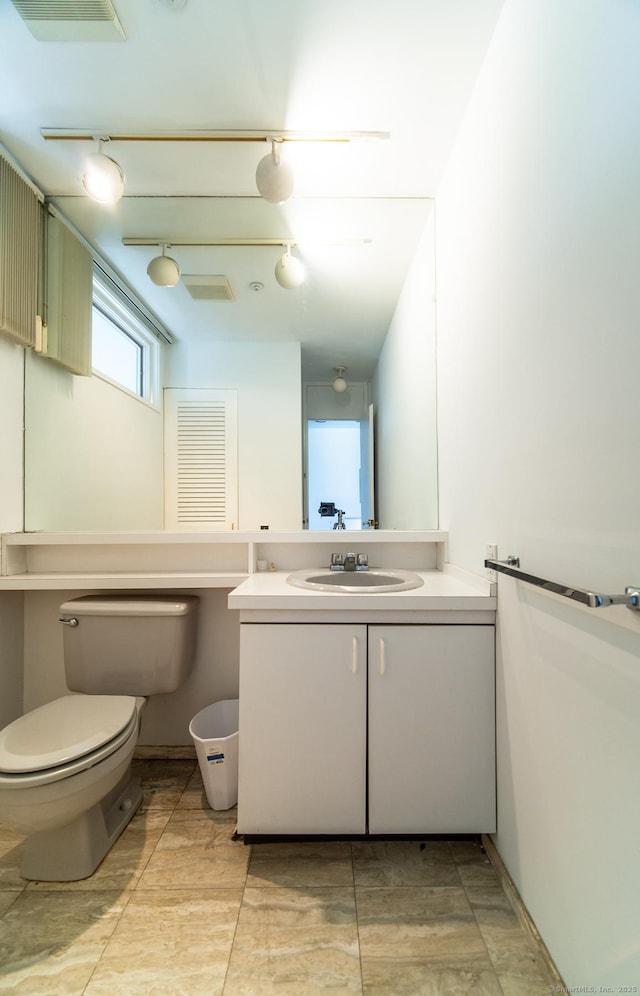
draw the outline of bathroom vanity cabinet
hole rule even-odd
[[[494,628],[490,625],[376,625],[361,623],[242,623],[240,647],[240,749],[238,831],[246,835],[478,833],[495,830],[495,729]]]
[[[198,661],[183,699],[155,700],[141,744],[147,748],[181,745],[193,749],[187,726],[195,712],[212,703],[221,687],[225,696],[236,694],[237,632],[242,631],[239,824],[246,835],[477,832],[494,828],[493,630],[496,613],[495,584],[446,562],[447,532],[388,530],[258,531],[79,533],[11,533],[0,536],[0,592],[23,591],[24,611],[18,625],[33,635],[24,663],[25,704],[36,709],[64,691],[61,652],[52,658],[48,627],[58,618],[59,599],[90,593],[147,592],[197,593],[206,609],[198,639]],[[289,582],[291,572],[326,570],[335,552],[367,555],[371,568],[418,572],[423,584],[410,590],[347,593],[306,590]],[[219,681],[212,673],[220,661],[225,671]],[[256,570],[262,560],[270,566],[267,571]],[[381,646],[385,674],[379,675]],[[219,616],[225,600],[229,616]]]

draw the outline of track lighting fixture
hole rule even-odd
[[[289,199],[293,193],[294,179],[291,164],[280,159],[280,151],[284,143],[344,143],[377,141],[390,138],[389,133],[369,131],[341,132],[301,132],[286,130],[271,132],[233,129],[224,131],[216,131],[196,129],[176,132],[154,131],[146,133],[132,132],[116,132],[105,134],[99,139],[101,151],[87,157],[82,181],[89,195],[104,203],[113,203],[121,197],[124,190],[124,175],[118,164],[101,152],[104,141],[143,143],[148,142],[177,143],[242,142],[271,142],[271,152],[259,161],[255,176],[258,192],[267,201],[281,203]],[[95,135],[85,129],[42,128],[40,133],[46,141],[95,141]],[[173,6],[182,5],[182,0],[164,0]],[[97,170],[101,179],[94,181],[88,176]]]
[[[280,160],[280,141],[271,139],[272,151],[259,161],[256,171],[256,183],[258,191],[265,200],[274,203],[281,203],[289,199],[293,192],[294,180],[292,167],[288,162]]]
[[[167,246],[210,247],[252,247],[257,246],[266,247],[285,246],[285,251],[275,266],[275,276],[278,283],[285,289],[296,289],[305,279],[304,267],[300,259],[291,254],[291,247],[298,244],[285,239],[230,239],[215,241],[180,241],[164,242],[156,238],[138,237],[122,238],[123,245],[138,246],[162,246],[162,255],[153,258],[146,269],[151,280],[159,286],[175,286],[180,279],[181,271],[177,262],[166,254]]]
[[[348,384],[343,375],[346,369],[344,366],[334,367],[335,375],[332,384],[333,390],[337,393],[344,393],[348,388]]]
[[[177,285],[181,275],[181,271],[179,265],[173,258],[166,255],[167,245],[162,244],[162,254],[152,259],[147,268],[147,274],[155,285],[163,287],[172,287]]]
[[[103,152],[104,140],[99,140],[98,147],[98,152],[88,155],[83,162],[81,180],[86,193],[93,199],[100,203],[109,204],[117,202],[123,195],[125,183],[124,175],[118,163]]]
[[[295,289],[304,281],[304,268],[302,262],[296,257],[291,255],[291,246],[287,245],[286,250],[275,266],[275,276],[278,283],[285,289]]]

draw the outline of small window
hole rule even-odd
[[[121,329],[94,305],[92,321],[92,365],[94,369],[131,392],[143,397],[143,346],[130,335]]]
[[[138,303],[128,297],[102,269],[94,264],[92,324],[92,372],[156,407],[159,402],[160,335],[166,343],[172,341],[168,335],[151,324]]]

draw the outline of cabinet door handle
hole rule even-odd
[[[385,652],[385,643],[383,638],[379,638],[379,673],[381,676],[385,674],[386,667]]]
[[[358,670],[358,639],[354,636],[352,639],[352,672],[355,676]]]

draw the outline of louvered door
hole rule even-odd
[[[238,526],[237,503],[237,393],[231,390],[199,389],[166,389],[164,393],[165,429],[165,528],[191,531],[234,528]]]

